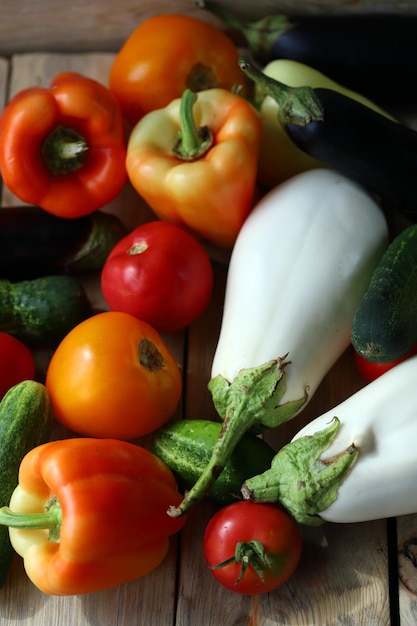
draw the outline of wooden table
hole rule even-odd
[[[288,583],[274,592],[253,598],[242,596],[226,591],[212,577],[205,564],[202,549],[204,527],[215,510],[214,504],[203,502],[195,506],[183,531],[172,540],[170,552],[161,566],[147,577],[105,592],[73,597],[49,597],[37,590],[25,575],[21,559],[16,556],[7,581],[0,591],[0,626],[12,623],[35,626],[78,626],[82,624],[97,626],[314,626],[358,625],[375,626],[412,626],[417,623],[417,515],[352,525],[327,524],[317,528],[301,527],[304,545],[300,566]],[[215,292],[206,313],[188,331],[164,338],[182,367],[185,382],[183,399],[177,417],[217,419],[207,388],[212,358],[220,326],[226,273],[216,268]],[[25,54],[2,60],[0,66],[0,106],[10,96],[28,85],[45,84],[61,70],[72,69],[106,82],[113,55],[106,53],[83,54]],[[353,366],[351,355],[348,350],[323,381],[315,396],[301,415],[268,435],[276,447],[287,442],[304,423],[342,400],[363,385]],[[143,205],[128,184],[118,200],[105,209],[118,213],[130,229],[153,215]],[[95,275],[85,281],[96,308],[104,307]],[[42,381],[51,352],[46,351],[37,353],[38,377]],[[2,206],[21,203],[4,188],[1,200]],[[56,425],[53,433],[54,439],[72,435]]]

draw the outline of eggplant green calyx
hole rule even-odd
[[[198,96],[191,89],[186,89],[181,97],[180,110],[180,129],[176,143],[173,149],[173,153],[179,158],[186,161],[191,161],[201,157],[213,146],[213,135],[210,129],[206,126],[197,127],[193,115],[193,108]]]
[[[242,369],[231,384],[221,375],[214,377],[208,384],[216,411],[223,420],[230,419],[234,415],[233,420],[246,423],[246,430],[261,432],[268,428],[274,428],[291,418],[307,400],[307,391],[302,398],[282,404],[279,403],[285,391],[286,368],[292,363],[286,360],[286,355],[257,367]]]
[[[293,124],[301,126],[306,126],[315,121],[324,121],[324,113],[322,105],[315,93],[314,89],[308,86],[295,87],[291,87],[280,82],[268,76],[253,65],[247,57],[239,57],[239,65],[243,72],[258,85],[265,95],[272,97],[278,104],[278,120],[284,127],[288,124]]]
[[[240,574],[235,582],[236,586],[242,579],[246,571],[248,566],[251,566],[262,581],[264,581],[264,572],[272,569],[273,563],[269,557],[263,545],[258,541],[253,540],[248,542],[237,542],[235,549],[235,554],[228,559],[210,568],[213,570],[217,570],[227,566],[233,563],[241,564]]]
[[[285,370],[289,363],[285,361],[286,356],[269,361],[261,366],[241,369],[231,384],[221,375],[213,376],[208,385],[216,410],[223,421],[222,427],[208,463],[196,482],[187,493],[178,507],[171,507],[167,513],[173,517],[178,517],[184,513],[196,502],[205,496],[224,469],[226,464],[243,435],[248,431],[259,432],[277,426],[294,416],[307,400],[307,393],[300,399],[279,405],[279,402],[285,391]]]
[[[336,416],[328,427],[311,435],[294,440],[279,450],[272,461],[271,468],[264,473],[246,480],[241,490],[244,499],[256,502],[270,502],[282,504],[298,523],[315,526],[324,523],[319,514],[325,510],[337,499],[339,488],[357,459],[360,451],[352,444],[345,450],[331,458],[319,459],[335,438],[340,428],[340,421]]]
[[[14,512],[7,506],[0,508],[0,524],[8,527],[29,530],[49,529],[49,541],[59,542],[62,519],[62,510],[59,501],[55,497],[46,503],[45,508],[45,512],[35,513],[22,513]]]
[[[278,38],[292,27],[290,19],[286,16],[282,14],[272,14],[255,21],[247,21],[243,20],[229,12],[226,8],[217,2],[213,2],[210,0],[196,0],[196,6],[207,10],[221,20],[224,24],[240,33],[244,38],[248,46],[256,58],[264,62],[270,61],[271,55],[271,51]]]

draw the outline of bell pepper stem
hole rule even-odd
[[[187,88],[182,95],[180,107],[180,129],[176,143],[173,149],[174,154],[182,160],[190,161],[195,160],[201,157],[209,150],[213,143],[213,136],[209,128],[206,126],[197,127],[194,119],[193,110],[194,105],[198,97],[196,93]]]
[[[55,175],[69,173],[81,168],[84,164],[86,154],[88,150],[88,145],[86,141],[78,132],[71,128],[62,126],[57,126],[46,138],[43,145],[43,159],[48,170]]]
[[[178,517],[183,514],[195,503],[205,495],[224,469],[227,462],[243,435],[250,430],[261,432],[267,428],[277,426],[293,416],[306,401],[307,395],[297,400],[282,404],[279,402],[285,390],[285,370],[288,364],[283,357],[268,362],[258,367],[243,369],[239,372],[233,382],[229,383],[223,376],[219,375],[211,379],[208,386],[216,409],[223,421],[222,427],[208,463],[196,482],[186,494],[178,507],[171,506],[168,510],[168,514],[173,517]]]
[[[239,58],[239,65],[243,72],[262,90],[264,94],[273,98],[279,106],[277,114],[279,121],[285,129],[286,124],[293,124],[301,126],[305,126],[314,121],[323,121],[324,117],[323,107],[315,93],[314,89],[308,86],[294,87],[290,87],[268,76],[253,65],[247,57],[243,56]]]
[[[319,514],[328,508],[337,498],[339,488],[357,459],[360,452],[353,444],[335,456],[324,460],[320,458],[335,438],[340,428],[340,421],[336,416],[326,428],[312,435],[293,440],[278,451],[273,460],[270,468],[263,473],[246,480],[241,490],[244,499],[256,502],[279,503],[287,509],[298,523],[314,526],[324,523]]]
[[[49,540],[54,541],[59,541],[59,536],[62,520],[62,510],[59,501],[55,498],[46,504],[45,508],[45,512],[39,513],[25,513],[15,512],[6,506],[0,508],[0,524],[9,527],[14,528],[31,530],[46,529],[50,530]]]

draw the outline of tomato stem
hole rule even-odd
[[[241,563],[241,568],[238,578],[235,583],[237,585],[242,579],[246,571],[248,566],[251,566],[263,582],[264,580],[264,571],[271,568],[271,562],[263,545],[258,541],[253,540],[248,542],[237,542],[235,549],[235,554],[228,559],[210,568],[210,569],[215,570],[223,568],[233,563]]]
[[[189,89],[186,89],[182,95],[180,109],[180,129],[176,143],[173,149],[174,154],[181,159],[188,161],[197,159],[204,155],[209,150],[213,143],[213,135],[207,126],[197,127],[193,114],[193,108],[197,98],[197,94]]]
[[[138,349],[138,353],[139,361],[140,365],[146,368],[150,372],[157,372],[161,370],[164,366],[164,360],[163,356],[154,343],[150,340],[146,338],[142,338],[139,344]]]

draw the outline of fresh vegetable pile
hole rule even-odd
[[[41,591],[54,595],[89,594],[147,575],[164,561],[171,539],[188,521],[187,511],[205,496],[218,507],[205,532],[202,548],[210,572],[226,589],[243,594],[266,593],[286,583],[302,557],[302,526],[333,522],[356,522],[417,512],[414,475],[417,414],[417,204],[413,185],[417,171],[417,134],[385,109],[390,92],[371,89],[370,72],[377,87],[389,85],[378,77],[377,61],[382,59],[386,70],[386,19],[368,16],[378,49],[374,59],[354,39],[361,66],[345,67],[352,54],[330,54],[334,34],[350,48],[352,31],[362,32],[362,19],[309,18],[288,29],[289,16],[272,16],[266,21],[245,25],[213,1],[201,5],[246,37],[248,52],[242,56],[232,38],[202,20],[179,15],[157,15],[139,24],[114,58],[107,86],[74,72],[57,75],[48,88],[31,87],[13,97],[0,115],[0,171],[4,184],[26,205],[0,209],[1,274],[0,279],[0,506],[0,585],[5,582],[14,550],[21,556],[28,576]],[[180,418],[185,379],[165,336],[188,331],[210,306],[216,269],[208,251],[214,247],[229,255],[220,331],[207,384],[219,421]],[[304,426],[285,446],[275,451],[260,435],[301,414],[338,358],[350,348],[365,387]],[[152,212],[153,218],[130,230],[106,206],[121,195],[127,181]],[[400,43],[406,59],[415,59],[415,24],[407,15]],[[88,275],[99,285],[105,307],[97,311],[82,281]],[[52,350],[43,381],[36,368],[35,351],[40,345]],[[398,95],[403,77],[396,67],[390,89]],[[53,421],[65,428],[68,436],[54,440]],[[408,77],[413,68],[397,61]],[[360,69],[366,69],[367,83],[362,83]]]

